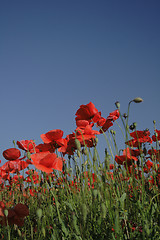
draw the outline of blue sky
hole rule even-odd
[[[144,103],[131,105],[130,123],[137,122],[137,129],[142,130],[149,128],[153,134],[153,120],[157,121],[157,128],[160,129],[159,93],[160,87],[160,1],[136,0],[132,1],[124,0],[118,1],[96,0],[62,0],[58,1],[50,0],[45,1],[39,0],[13,0],[0,2],[0,81],[1,85],[0,92],[1,125],[0,130],[1,136],[0,147],[2,164],[5,162],[1,153],[6,149],[13,147],[12,140],[35,139],[37,144],[42,143],[41,134],[53,129],[63,129],[64,137],[75,129],[75,114],[80,105],[92,101],[105,118],[114,110],[116,101],[120,101],[122,114],[126,111],[128,102],[139,95],[144,99]]]

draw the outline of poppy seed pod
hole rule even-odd
[[[143,102],[143,99],[139,97],[138,97],[134,99],[133,98],[133,102],[138,103]]]

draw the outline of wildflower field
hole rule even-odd
[[[7,160],[4,164],[0,166],[0,239],[9,240],[33,240],[37,239],[60,240],[76,240],[129,239],[160,239],[160,207],[159,203],[160,193],[160,149],[159,151],[160,131],[156,127],[156,122],[153,120],[153,129],[152,133],[147,129],[137,129],[136,123],[129,123],[129,113],[131,104],[141,103],[143,101],[139,96],[129,102],[127,112],[123,114],[120,110],[120,103],[116,102],[114,111],[109,113],[107,118],[100,115],[101,114],[92,102],[85,105],[81,105],[75,114],[76,128],[71,134],[64,136],[62,129],[55,129],[41,135],[42,143],[36,144],[34,140],[23,140],[13,141],[13,146],[3,151],[3,157]],[[100,155],[97,150],[98,144],[98,135],[104,135],[104,140],[106,144],[104,151],[104,159],[100,159]],[[116,133],[114,129],[115,124],[119,127],[123,138],[123,149],[118,149],[118,144],[116,140]]]

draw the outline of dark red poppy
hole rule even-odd
[[[150,132],[148,130],[140,131],[136,130],[138,131],[135,131],[131,133],[130,132],[130,136],[134,138],[135,139],[143,139],[144,137],[144,139],[150,136]]]
[[[115,160],[118,164],[122,165],[126,163],[128,164],[126,165],[131,165],[133,161],[138,161],[138,159],[134,156],[130,155],[132,154],[130,150],[132,150],[128,148],[123,151],[123,155],[118,156],[118,155],[115,156]]]
[[[3,155],[6,160],[12,160],[10,161],[17,160],[21,155],[21,153],[19,149],[14,148],[10,148],[8,149],[4,151],[3,150]]]
[[[3,201],[0,201],[0,217],[4,217],[4,213],[5,205]]]
[[[23,218],[29,215],[29,210],[27,206],[21,203],[17,204],[14,208],[14,210],[16,214],[19,218]]]
[[[152,163],[149,159],[145,164],[143,169],[145,173],[148,173],[152,167],[153,165],[153,161]]]
[[[149,149],[151,150],[148,150],[148,153],[151,157],[151,159],[156,160],[160,162],[160,150],[153,149]]]
[[[20,140],[22,141],[17,141],[17,144],[20,149],[31,152],[34,152],[34,148],[36,145],[34,141],[32,140]]]
[[[135,157],[139,156],[142,152],[143,153],[144,152],[140,149],[135,149],[127,148],[123,150],[123,155],[128,154],[126,155],[131,155]]]
[[[160,130],[155,130],[156,133],[154,133],[156,134],[152,136],[152,139],[155,143],[158,139],[159,142],[160,138]]]
[[[27,206],[21,203],[17,204],[14,208],[10,209],[8,209],[8,216],[6,217],[7,216],[2,216],[2,219],[0,223],[1,225],[5,225],[6,226],[8,221],[9,226],[14,224],[21,227],[22,226],[24,225],[24,218],[29,215],[29,210]],[[4,206],[2,210],[4,214]]]
[[[105,124],[106,120],[104,117],[101,117],[97,123],[98,126],[103,126]]]
[[[110,127],[113,126],[113,124],[111,120],[106,119],[105,123],[103,124],[103,126],[102,126],[102,130],[100,129],[100,131],[98,132],[103,133],[103,132],[106,132]],[[103,130],[103,131],[102,131]]]
[[[95,105],[91,102],[86,105],[81,105],[79,109],[77,111],[75,115],[78,117],[76,117],[76,121],[79,120],[86,120],[90,122],[91,122],[94,117],[95,117],[95,121],[97,121],[100,117],[100,113],[98,113],[98,111],[95,107]]]
[[[132,137],[134,138],[126,142],[126,144],[132,147],[138,147],[142,145],[140,144],[147,142],[152,143],[152,139],[149,137],[150,133],[147,129],[147,132],[146,130],[144,131],[135,131],[131,133],[130,134],[131,138]]]
[[[36,153],[31,155],[31,159],[33,160],[33,163],[36,168],[45,172],[50,173],[54,170],[53,169],[57,170],[62,171],[62,168],[63,164],[62,159],[58,158],[56,154],[55,153],[45,152],[38,152],[40,153]]]
[[[52,143],[43,143],[45,144],[40,144],[35,147],[36,153],[40,152],[44,152],[48,151],[53,153],[55,150],[55,148]]]

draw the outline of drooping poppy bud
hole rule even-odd
[[[116,100],[115,105],[117,108],[118,109],[120,109],[120,103],[121,102],[117,101]]]
[[[134,99],[133,98],[133,102],[138,103],[143,102],[143,99],[139,97],[138,97]]]

